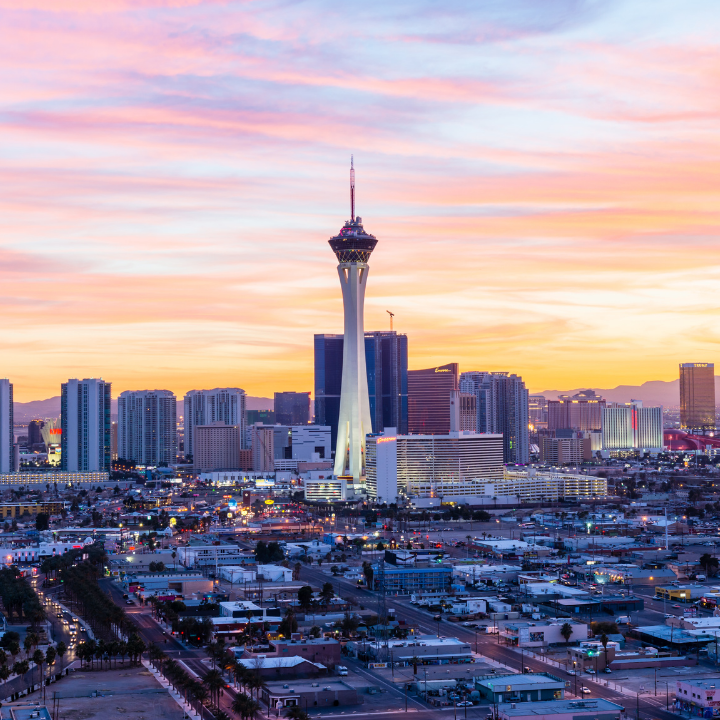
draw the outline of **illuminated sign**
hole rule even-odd
[[[397,437],[380,437],[378,438],[377,439],[377,444],[381,443],[394,442],[397,440]]]
[[[439,368],[435,368],[435,373],[447,373],[451,372],[451,370],[447,368],[441,368],[437,367]]]
[[[273,505],[274,503],[275,502],[271,499],[266,499],[265,502],[266,505]]]

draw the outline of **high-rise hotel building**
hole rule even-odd
[[[140,464],[157,466],[161,464],[169,465],[177,461],[177,397],[169,390],[146,390],[144,391],[125,391],[118,396],[117,456]]]
[[[230,426],[235,426],[239,427],[241,448],[246,448],[246,394],[244,390],[237,388],[218,388],[210,390],[191,390],[184,397],[184,441],[186,454],[193,453],[195,428],[199,426],[210,426],[220,422]]]
[[[14,426],[13,403],[13,386],[8,379],[0,379],[0,473],[8,473],[19,469],[15,467],[14,454]]]
[[[111,383],[98,379],[71,379],[61,385],[61,469],[70,472],[102,472],[111,470]]]
[[[504,461],[508,463],[526,464],[529,460],[529,394],[521,377],[505,372],[492,372],[470,371],[460,375],[459,385],[461,392],[474,395],[476,399],[476,410],[477,414],[476,427],[478,433],[497,433],[503,435]]]
[[[684,363],[679,366],[680,376],[680,420],[682,428],[691,429],[706,429],[715,427],[715,396],[714,363]]]
[[[459,372],[458,363],[450,363],[445,365],[426,369],[408,371],[408,432],[412,434],[433,435],[446,435],[453,430],[453,411],[452,400],[457,397]]]
[[[616,403],[609,403],[602,410],[602,444],[603,450],[611,451],[618,450],[661,451],[664,443],[663,434],[663,414],[662,407],[644,407],[641,401],[632,401],[626,404]]]
[[[386,428],[385,434],[367,437],[367,473],[366,480],[368,497],[382,502],[393,503],[400,495],[426,497],[473,494],[466,491],[469,483],[476,480],[492,482],[503,478],[503,437],[497,434],[478,434],[454,432],[443,435],[396,435],[391,428]]]

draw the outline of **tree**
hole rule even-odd
[[[605,665],[607,668],[608,662],[608,654],[607,647],[609,639],[607,635],[603,633],[600,638],[600,641],[604,649],[605,659]]]
[[[212,702],[217,706],[219,705],[220,692],[225,685],[225,681],[220,670],[212,669],[207,672],[203,678],[203,682],[209,693]]]
[[[332,583],[326,582],[323,586],[320,593],[320,597],[323,605],[328,605],[334,596],[334,591]]]
[[[232,704],[231,709],[240,716],[243,720],[247,720],[255,716],[260,711],[260,707],[259,703],[244,693],[238,693]]]
[[[290,638],[291,634],[297,632],[298,628],[298,623],[296,617],[291,608],[288,608],[285,618],[281,622],[278,627],[278,633],[282,635],[286,638]]]
[[[298,591],[298,601],[301,608],[307,609],[311,606],[313,593],[311,586],[302,586]]]
[[[60,673],[62,673],[62,661],[64,656],[67,651],[67,647],[62,640],[56,645],[55,651],[60,659]]]
[[[564,639],[567,645],[573,633],[573,628],[571,624],[566,621],[562,626],[560,630],[561,635]]]
[[[36,530],[41,531],[45,531],[49,529],[49,513],[39,513],[36,517]]]
[[[364,560],[362,567],[363,573],[365,577],[368,588],[372,590],[373,588],[374,569],[370,563]]]
[[[341,623],[341,628],[343,636],[348,637],[352,635],[356,631],[359,624],[359,620],[355,617],[350,615],[347,611]]]
[[[309,714],[299,706],[295,706],[290,708],[288,712],[286,717],[290,720],[309,720]]]
[[[705,553],[700,557],[699,562],[700,566],[704,569],[707,576],[712,577],[716,575],[720,564],[717,558],[707,553]]]
[[[32,659],[35,664],[39,669],[39,680],[42,684],[43,674],[43,666],[45,662],[45,655],[41,650],[37,649],[34,653]]]

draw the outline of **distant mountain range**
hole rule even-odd
[[[544,395],[547,399],[556,399],[560,395],[573,395],[585,389],[592,389],[607,400],[613,402],[628,402],[633,399],[642,401],[645,406],[661,405],[665,407],[679,406],[679,380],[671,381],[649,381],[639,385],[621,385],[611,389],[591,388],[581,388],[561,391],[555,390],[547,390],[540,393],[531,393]],[[720,377],[715,377],[716,397],[720,397]]]
[[[60,395],[44,400],[14,403],[14,423],[23,424],[37,418],[55,418],[60,416],[61,400]],[[246,410],[274,410],[274,399],[270,398],[246,396]],[[112,401],[111,414],[117,415],[117,397]],[[183,401],[178,399],[178,416],[183,414]]]

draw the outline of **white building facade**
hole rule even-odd
[[[161,464],[169,465],[175,462],[177,457],[177,403],[176,396],[168,390],[148,390],[144,391],[125,391],[118,396],[118,457],[128,460],[132,460],[139,464],[157,466]]]
[[[8,473],[20,469],[15,467],[14,454],[14,426],[13,403],[13,386],[8,379],[0,379],[0,473]]]
[[[498,434],[478,434],[457,432],[446,435],[396,435],[388,434],[367,438],[367,493],[369,498],[392,502],[400,495],[423,497],[465,495],[473,482],[483,484],[503,479],[503,436]]]
[[[94,472],[109,471],[111,464],[111,383],[98,379],[71,379],[61,385],[61,469],[70,472]]]
[[[240,440],[243,450],[246,446],[246,394],[244,390],[237,388],[216,388],[211,390],[194,390],[187,393],[184,398],[184,421],[185,443],[186,452],[192,451],[194,438],[194,428],[203,425],[211,425],[217,422],[223,422],[227,425],[239,427]]]
[[[636,450],[658,452],[662,450],[664,445],[663,430],[663,412],[662,407],[644,407],[640,401],[633,401],[626,404],[613,403],[602,409],[602,447],[604,451]]]

